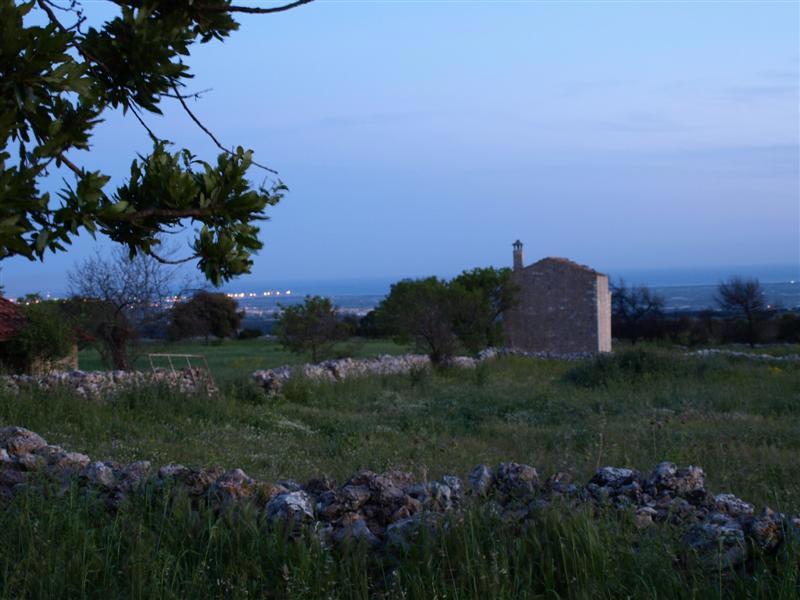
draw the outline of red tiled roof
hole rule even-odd
[[[26,319],[23,312],[19,306],[12,302],[4,298],[0,297],[0,341],[7,341],[11,338],[24,326]]]

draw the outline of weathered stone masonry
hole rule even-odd
[[[509,346],[530,352],[573,353],[611,352],[611,299],[607,276],[592,269],[563,258],[548,257],[526,267],[523,266],[522,243],[517,241],[514,245],[514,268],[512,280],[519,290],[517,305],[504,315],[504,328]]]

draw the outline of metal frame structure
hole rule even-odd
[[[148,358],[152,372],[155,374],[158,367],[153,363],[153,358],[166,358],[169,364],[170,373],[176,374],[176,369],[172,359],[185,359],[193,384],[197,385],[191,359],[201,359],[204,365],[207,376],[213,385],[214,383],[205,355],[187,354],[155,353],[150,353]]]

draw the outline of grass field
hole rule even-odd
[[[359,469],[405,468],[424,478],[451,472],[463,476],[474,464],[515,460],[533,465],[544,475],[566,470],[585,482],[598,466],[611,465],[649,469],[661,460],[704,466],[713,492],[729,491],[756,504],[800,514],[800,364],[768,364],[732,358],[685,359],[677,352],[659,349],[623,354],[614,359],[576,363],[508,358],[481,365],[477,370],[367,378],[332,385],[293,381],[280,398],[267,399],[245,379],[253,369],[288,362],[285,356],[251,342],[232,342],[214,349],[208,360],[224,381],[221,397],[180,396],[151,390],[125,394],[113,401],[90,402],[64,394],[30,394],[0,399],[0,423],[32,428],[51,442],[102,459],[242,468],[251,476],[270,481],[288,477],[300,480],[324,473],[341,480]],[[181,563],[179,541],[172,540],[165,555],[147,562],[150,569],[171,568],[176,578],[149,588],[119,562],[145,550],[129,540],[116,542],[118,555],[84,562],[86,580],[111,595],[135,595],[134,582],[141,586],[141,596],[185,597],[205,588],[212,597],[265,595],[269,597],[369,597],[384,593],[393,597],[424,597],[434,586],[440,597],[492,597],[486,583],[468,585],[478,566],[469,552],[496,552],[495,558],[483,564],[488,577],[510,578],[496,587],[498,597],[655,597],[702,596],[797,597],[797,556],[786,558],[795,570],[752,581],[695,578],[672,568],[668,544],[656,540],[630,558],[630,532],[621,525],[595,525],[576,517],[576,522],[546,524],[512,547],[485,530],[472,541],[441,541],[457,566],[445,567],[441,553],[429,559],[407,557],[393,567],[356,552],[341,564],[308,573],[316,551],[283,548],[268,536],[255,539],[238,525],[214,525],[228,532],[216,541],[203,523],[194,523],[200,541],[184,541],[186,552],[222,552],[207,577],[276,577],[267,595],[250,583],[227,594],[197,571],[196,557]],[[35,552],[36,542],[57,544],[59,533],[42,525],[53,506],[30,506],[0,532],[0,555],[8,561],[7,545],[23,556]],[[139,522],[143,547],[161,521],[132,508],[133,522],[98,523],[92,543],[106,534],[112,541]],[[222,558],[228,535],[243,536],[240,541],[261,559],[241,570],[232,557]],[[119,568],[131,578],[120,588],[98,583],[99,573]],[[390,594],[386,577],[397,567],[406,583]],[[49,558],[64,573],[71,560],[64,547]],[[531,573],[502,561],[520,561],[519,554],[538,569]],[[559,559],[547,542],[572,544]],[[247,365],[238,380],[232,375],[238,360]],[[635,575],[649,563],[664,571]],[[387,352],[394,349],[386,344],[360,350]],[[188,521],[169,535],[187,535]],[[80,514],[95,514],[78,502]],[[301,580],[308,590],[290,590]],[[92,518],[74,517],[85,526]],[[88,534],[71,532],[83,542]],[[34,536],[33,521],[43,530]],[[457,528],[453,537],[468,535]]]
[[[295,364],[308,361],[307,357],[291,353],[283,349],[277,342],[260,339],[249,340],[228,340],[213,342],[208,344],[198,341],[172,342],[148,342],[141,345],[135,365],[137,369],[151,369],[148,354],[164,353],[201,355],[205,357],[214,377],[224,379],[236,379],[257,370],[272,368],[287,364]],[[408,352],[409,348],[387,340],[368,340],[354,339],[340,344],[333,349],[332,356],[343,356],[364,357]],[[103,363],[99,354],[93,347],[79,352],[79,368],[86,371],[105,370],[109,367]],[[154,365],[167,367],[169,363],[163,358],[154,358]],[[175,359],[175,367],[183,367],[187,364],[180,359]]]

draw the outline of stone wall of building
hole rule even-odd
[[[597,276],[597,314],[598,336],[598,352],[611,352],[612,348],[611,319],[611,293],[609,287],[608,277],[604,275]]]
[[[611,350],[610,311],[610,301],[607,277],[593,270],[564,259],[546,258],[525,268],[514,270],[512,280],[519,288],[517,305],[504,316],[504,326],[508,344],[512,347],[532,352],[575,353],[591,353]]]

